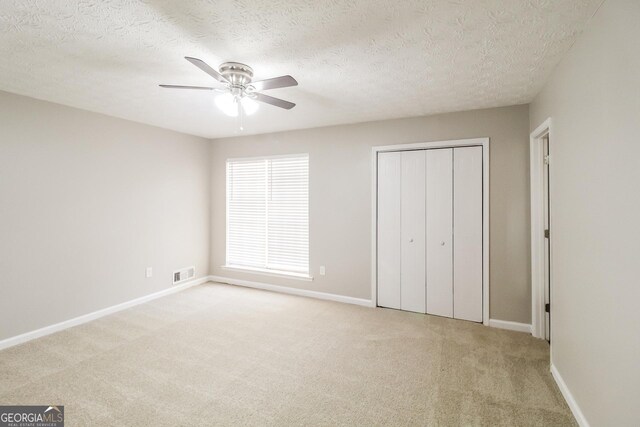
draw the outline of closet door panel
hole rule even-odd
[[[453,317],[453,247],[452,243],[453,223],[452,206],[453,202],[452,149],[433,149],[426,152],[426,303],[427,313],[442,316]]]
[[[401,309],[411,311],[425,313],[425,151],[406,151],[401,153],[402,157],[401,180]]]
[[[454,181],[454,318],[482,322],[482,313],[483,247],[482,243],[483,219],[483,188],[482,147],[464,147],[453,149]]]
[[[378,306],[400,309],[401,251],[401,170],[401,153],[397,153],[378,153],[377,197],[378,211],[377,274],[378,287],[377,292]]]

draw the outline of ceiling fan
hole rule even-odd
[[[173,85],[159,84],[162,88],[180,89],[209,90],[223,93],[215,98],[215,104],[226,114],[233,117],[243,114],[250,115],[258,110],[259,105],[256,101],[269,104],[289,110],[297,104],[260,93],[260,91],[293,86],[299,85],[297,81],[289,75],[252,82],[253,74],[252,68],[245,64],[234,62],[226,62],[220,65],[218,72],[200,59],[186,56],[185,59],[224,85],[220,88],[212,87]]]

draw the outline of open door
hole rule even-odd
[[[550,264],[551,260],[550,253],[550,209],[549,184],[550,180],[549,171],[549,134],[542,139],[543,147],[543,192],[544,214],[544,279],[545,283],[544,290],[545,316],[544,322],[545,326],[545,339],[550,343],[550,331],[551,285]]]

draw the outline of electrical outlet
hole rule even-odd
[[[320,266],[320,275],[323,276],[326,274],[325,266]]]
[[[145,273],[145,277],[148,278],[152,277],[152,267],[147,267]]]

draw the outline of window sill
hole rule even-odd
[[[220,267],[225,270],[228,270],[241,272],[258,274],[270,276],[287,278],[292,279],[306,281],[312,281],[313,277],[307,274],[303,273],[299,273],[276,270],[263,269],[250,267],[229,265],[224,265]]]

